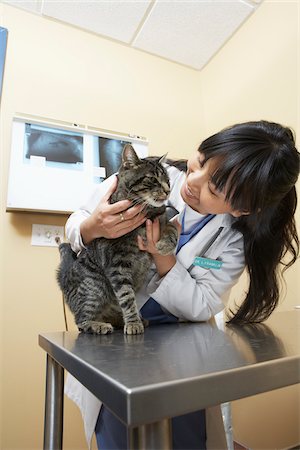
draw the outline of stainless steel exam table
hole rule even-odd
[[[229,327],[222,331],[211,323],[185,323],[153,326],[145,329],[145,335],[125,336],[120,329],[109,335],[98,336],[73,332],[59,332],[40,334],[38,343],[47,353],[46,389],[44,443],[44,450],[62,450],[64,368],[73,375],[109,408],[128,428],[128,449],[170,449],[171,417],[230,401],[294,384],[300,382],[300,310],[295,311],[275,313],[265,324]]]

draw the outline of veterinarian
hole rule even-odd
[[[291,130],[278,124],[260,121],[234,125],[204,140],[194,154],[180,170],[180,162],[170,163],[167,168],[170,177],[171,191],[169,202],[179,213],[173,219],[181,232],[175,255],[162,256],[158,254],[155,246],[160,234],[158,221],[146,221],[147,242],[138,241],[141,250],[149,252],[153,258],[153,267],[144,286],[138,294],[137,299],[142,314],[151,324],[181,321],[207,321],[222,311],[226,305],[230,290],[246,267],[249,277],[249,288],[241,305],[229,318],[230,323],[246,323],[263,321],[273,312],[279,300],[278,269],[288,267],[294,263],[299,252],[299,246],[294,217],[297,200],[295,186],[299,173],[299,156]],[[66,232],[74,251],[79,252],[87,244],[97,237],[113,239],[131,231],[142,224],[145,220],[140,207],[133,206],[126,200],[110,205],[108,199],[116,187],[117,179],[113,176],[103,182],[85,206],[71,215],[66,226]],[[70,376],[66,386],[66,392],[78,405],[82,412],[88,443],[95,430],[99,449],[122,449],[127,447],[125,426],[120,422],[88,391]],[[202,411],[173,418],[173,449],[226,449],[224,435],[218,425],[220,415]]]

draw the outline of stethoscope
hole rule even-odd
[[[224,227],[219,227],[219,228],[209,241],[207,243],[198,256],[201,257],[205,257],[205,255],[207,252],[215,242],[221,233],[223,231]],[[194,264],[191,264],[187,270],[190,272],[194,267]]]
[[[224,228],[222,225],[214,234],[204,247],[201,252],[198,256],[201,257],[205,257],[205,255],[215,242],[223,230]],[[178,214],[179,213],[176,208],[171,205],[167,205],[167,208],[171,208],[174,212],[174,213]],[[190,272],[194,267],[194,264],[191,264],[187,270]],[[196,234],[191,234],[190,239],[195,235],[198,233],[195,233]]]

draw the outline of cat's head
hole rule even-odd
[[[126,144],[123,150],[122,157],[122,163],[119,170],[119,182],[120,188],[126,190],[126,198],[130,200],[135,204],[146,204],[153,207],[160,207],[164,204],[168,197],[170,192],[170,186],[168,174],[162,164],[165,157],[159,158],[150,158],[140,159],[133,148],[131,144]]]

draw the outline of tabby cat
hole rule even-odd
[[[71,248],[70,244],[62,243],[59,247],[61,259],[57,274],[58,283],[64,295],[65,300],[74,315],[76,324],[81,331],[89,333],[104,334],[112,332],[114,327],[124,327],[124,334],[139,334],[144,332],[144,326],[139,314],[135,299],[135,293],[142,285],[151,264],[151,256],[146,252],[139,250],[137,242],[138,233],[145,239],[145,225],[123,236],[115,239],[97,238],[81,251],[78,258]],[[120,200],[130,199],[133,205],[143,205],[143,211],[151,221],[158,216],[161,224],[161,237],[157,244],[157,249],[161,255],[173,254],[177,241],[177,228],[167,221],[165,203],[170,192],[169,178],[165,169],[162,164],[162,158],[151,158],[139,159],[132,146],[128,143],[123,149],[121,166],[118,173],[118,183],[117,188],[110,198],[110,203],[114,203]]]

